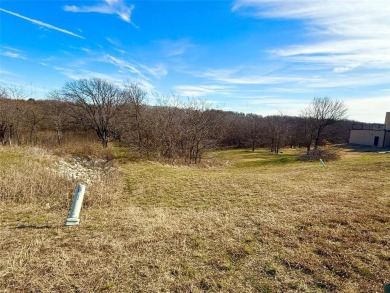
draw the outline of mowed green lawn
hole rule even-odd
[[[62,227],[68,212],[67,208],[50,208],[50,202],[56,198],[48,198],[37,204],[6,201],[0,202],[0,291],[12,292],[383,292],[384,283],[390,282],[390,154],[364,153],[341,150],[341,160],[327,163],[325,168],[318,162],[296,162],[297,150],[288,150],[278,156],[266,151],[230,150],[209,153],[201,166],[175,166],[147,161],[117,162],[123,178],[123,192],[108,206],[93,205],[85,207],[81,213],[81,225],[71,228]],[[94,195],[86,193],[93,200]]]

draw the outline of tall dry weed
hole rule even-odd
[[[54,209],[59,209],[69,207],[75,187],[77,183],[87,183],[86,195],[84,204],[86,207],[106,205],[110,205],[119,197],[122,190],[122,180],[118,170],[106,164],[92,164],[89,166],[83,167],[79,165],[84,171],[88,167],[90,172],[83,176],[74,176],[68,172],[77,172],[77,170],[65,171],[58,169],[58,162],[60,158],[49,155],[45,151],[39,152],[35,150],[29,152],[28,156],[24,157],[19,163],[0,170],[0,201],[10,201],[20,203],[36,204],[45,205]],[[94,174],[93,179],[87,178],[90,174]]]
[[[0,181],[0,200],[4,201],[7,200],[20,203],[41,203],[46,202],[52,206],[61,207],[68,203],[68,200],[71,195],[71,193],[73,182],[64,178],[42,166],[41,163],[32,161],[24,161],[17,166],[16,166],[0,171],[1,180]]]

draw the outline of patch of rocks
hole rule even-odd
[[[75,157],[68,160],[61,159],[55,163],[55,167],[54,172],[63,176],[68,179],[81,181],[89,186],[95,182],[99,181],[104,173],[109,172],[112,167],[109,163],[103,160],[95,160],[88,158]]]

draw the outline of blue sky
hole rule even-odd
[[[183,96],[199,97],[225,110],[266,115],[282,113],[296,116],[315,97],[326,96],[344,101],[349,110],[349,118],[360,121],[383,123],[386,110],[390,112],[390,2],[386,0],[332,0],[324,1],[302,0],[241,0],[229,1],[141,0],[137,1],[111,0],[68,1],[64,0],[40,1],[2,0],[0,4],[0,82],[16,86],[23,85],[35,98],[43,98],[51,90],[60,88],[68,81],[82,78],[99,77],[118,84],[127,81],[137,82],[149,91],[164,95],[173,93]],[[154,96],[149,94],[149,102],[154,103]]]

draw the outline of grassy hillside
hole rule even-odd
[[[53,189],[52,194],[41,193],[38,185],[28,197],[1,196],[0,205],[0,291],[11,292],[271,292],[382,292],[384,283],[390,280],[390,155],[341,150],[341,161],[329,162],[325,168],[318,162],[298,162],[294,149],[280,155],[274,155],[264,150],[253,152],[242,150],[221,151],[210,154],[201,167],[175,166],[145,161],[125,161],[122,157],[115,165],[114,173],[107,171],[103,163],[90,165],[97,170],[99,179],[87,188],[86,203],[81,213],[81,225],[71,228],[62,227],[69,209],[72,189],[79,179],[67,179],[53,171],[59,158],[53,155],[32,154],[24,150],[0,149],[2,180],[11,172],[21,172],[25,162],[33,160],[55,178],[52,182],[69,190]],[[41,194],[38,200],[31,200],[35,191]],[[25,171],[24,176],[33,176]]]

